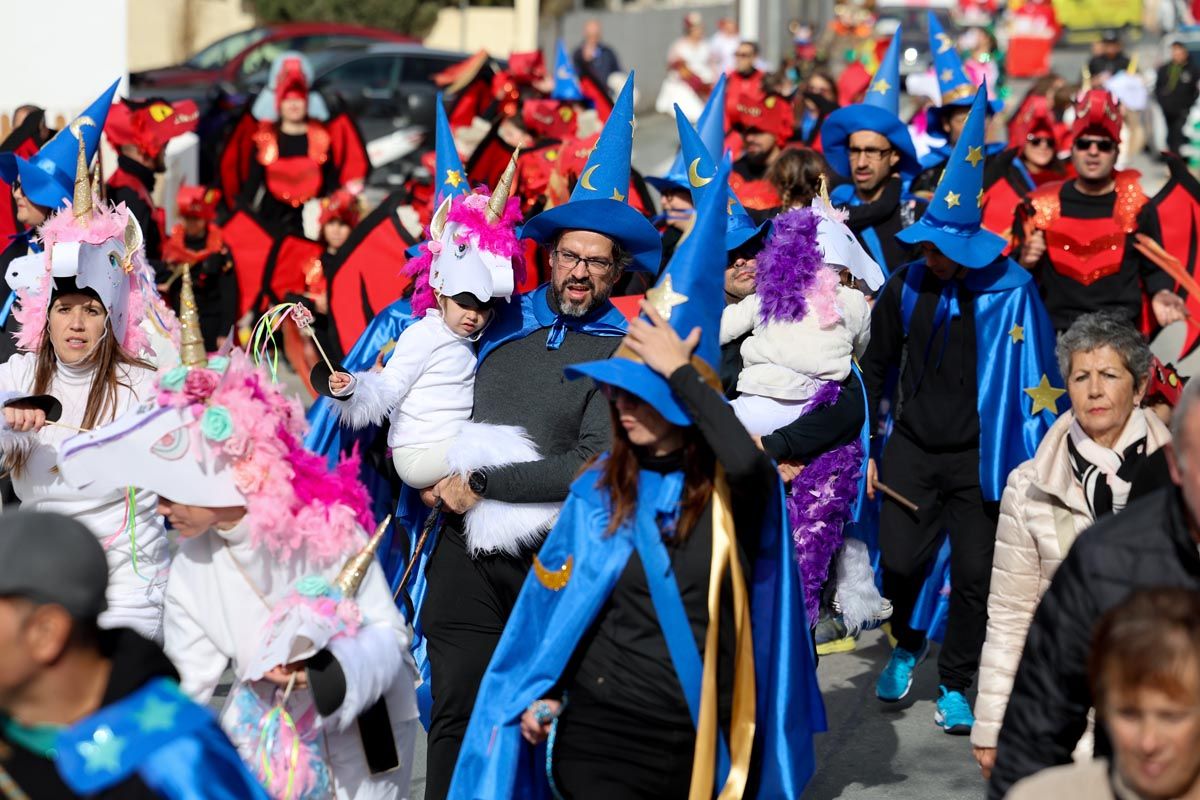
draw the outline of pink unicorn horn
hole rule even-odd
[[[489,200],[486,215],[486,219],[489,224],[494,224],[502,217],[516,177],[517,161],[520,151],[519,145],[514,151],[507,166]]]

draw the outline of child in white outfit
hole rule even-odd
[[[404,483],[419,490],[431,486],[451,472],[446,459],[447,451],[471,415],[473,407],[474,377],[477,363],[475,344],[492,316],[492,300],[482,301],[467,291],[451,297],[438,295],[438,306],[427,311],[424,317],[410,325],[398,338],[392,356],[382,370],[351,374],[335,371],[328,381],[339,417],[350,427],[360,428],[387,419],[390,423],[388,442],[397,473]]]

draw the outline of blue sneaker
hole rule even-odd
[[[876,685],[876,697],[883,702],[898,702],[907,695],[911,687],[915,668],[925,659],[929,651],[929,641],[925,640],[918,652],[912,652],[896,646]]]
[[[937,701],[937,709],[935,713],[935,723],[941,727],[945,733],[955,735],[966,735],[970,734],[975,718],[964,694],[957,691],[949,691],[943,686],[939,686],[940,697]]]

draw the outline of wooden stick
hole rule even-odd
[[[440,516],[443,503],[440,497],[431,510],[414,549],[412,557],[409,562],[394,593],[394,600],[398,599],[399,595],[403,591],[414,568],[417,563],[425,543]]]
[[[57,421],[53,421],[47,420],[45,424],[48,425],[52,425],[69,429],[81,433],[91,432],[89,430]]]
[[[339,370],[335,369],[311,327],[311,325],[302,329],[309,335],[322,358],[329,369],[331,375]]]
[[[913,502],[885,484],[875,479],[874,487],[915,514],[919,512],[919,507]]]

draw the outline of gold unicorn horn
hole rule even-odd
[[[180,347],[181,364],[186,367],[206,367],[208,363],[206,350],[200,328],[198,309],[195,299],[189,265],[185,264],[182,267],[182,280],[180,294],[179,318],[181,326]]]
[[[85,226],[93,210],[92,191],[90,183],[90,174],[86,154],[86,148],[82,135],[79,135],[79,142],[72,208],[74,217]]]
[[[507,166],[490,198],[486,215],[486,219],[489,224],[493,224],[502,217],[514,184],[520,147],[517,146],[514,151]]]
[[[375,553],[391,520],[391,515],[388,515],[377,527],[373,535],[363,549],[348,560],[332,584],[342,591],[343,597],[349,598],[355,595],[371,564],[375,559]]]
[[[827,176],[822,172],[819,179],[819,196],[827,209],[831,209],[833,208],[829,193]]]

